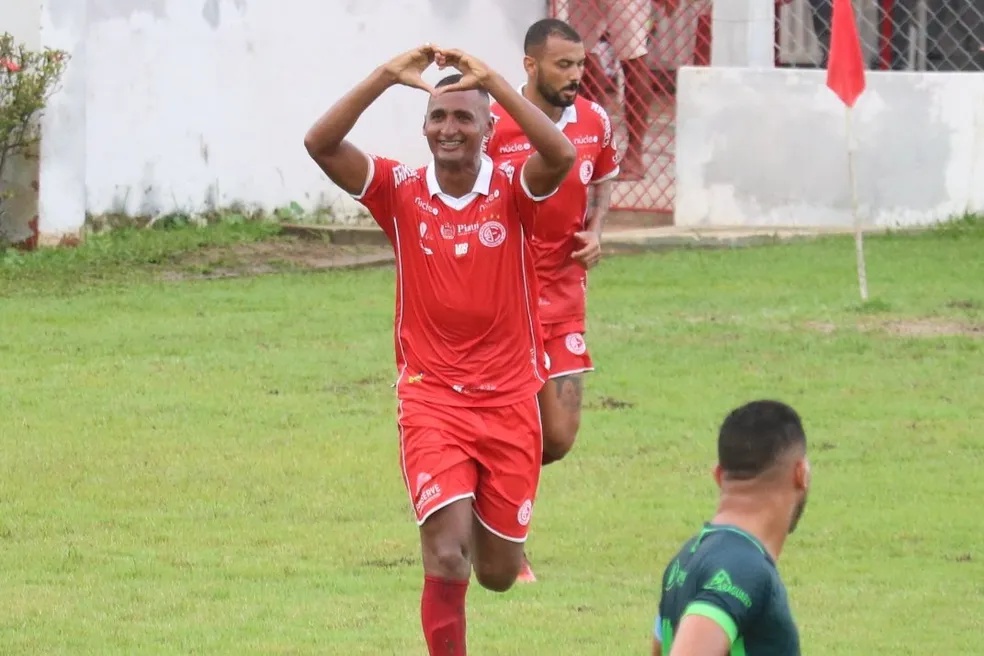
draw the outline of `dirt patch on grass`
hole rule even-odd
[[[824,334],[832,334],[837,330],[838,326],[835,323],[827,322],[810,321],[805,323],[806,328],[812,331]]]
[[[868,329],[879,329],[894,335],[906,337],[970,336],[975,337],[984,337],[984,324],[978,324],[962,322],[950,319],[914,319],[910,320],[895,320],[880,322]]]
[[[167,280],[180,280],[237,277],[259,275],[292,270],[319,270],[337,268],[357,268],[385,264],[392,261],[392,251],[388,246],[364,245],[336,245],[325,239],[308,239],[293,237],[282,237],[274,240],[225,246],[210,246],[193,252],[185,253],[168,262],[162,277]]]
[[[941,337],[958,336],[984,338],[984,324],[941,318],[917,318],[915,319],[898,319],[870,320],[859,323],[854,326],[840,326],[831,322],[822,322],[814,321],[806,322],[804,326],[807,330],[828,335],[845,328],[851,328],[864,332],[880,332],[899,337]]]

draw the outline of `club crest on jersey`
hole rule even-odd
[[[504,225],[498,221],[493,221],[484,222],[479,229],[479,240],[484,246],[492,248],[500,246],[505,241],[506,235],[506,230]]]
[[[586,344],[581,333],[569,333],[565,339],[565,346],[572,354],[580,356],[584,354],[586,350]]]
[[[443,223],[440,228],[440,233],[442,237],[447,240],[453,240],[455,236],[455,229],[453,225],[449,223]]]
[[[593,163],[588,160],[584,160],[580,166],[579,171],[579,176],[582,184],[588,184],[592,178],[593,170]]]
[[[532,501],[527,498],[520,507],[517,514],[517,522],[522,526],[526,526],[530,523],[532,511]]]

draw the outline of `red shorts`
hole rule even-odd
[[[593,371],[594,367],[582,332],[570,332],[557,336],[547,337],[544,342],[544,347],[548,360],[548,377],[552,379],[569,375]]]
[[[474,498],[473,510],[478,519],[488,530],[504,539],[515,542],[525,542],[538,485],[542,458],[542,434],[538,400],[533,396],[527,401],[508,406],[467,408],[443,406],[417,401],[401,401],[399,416],[403,476],[420,526],[436,511],[456,501],[467,498]]]

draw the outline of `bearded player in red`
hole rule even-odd
[[[547,373],[536,303],[535,277],[527,237],[531,233],[535,206],[554,193],[573,165],[576,149],[549,119],[481,61],[461,52],[426,45],[399,56],[375,70],[322,116],[309,131],[304,142],[310,155],[334,183],[363,203],[394,245],[397,269],[395,335],[401,457],[404,478],[419,525],[425,579],[421,604],[422,628],[431,656],[465,655],[465,598],[472,568],[480,585],[501,592],[511,588],[519,573],[541,466],[542,434],[537,397]],[[363,112],[387,89],[399,83],[431,93],[422,129],[434,158],[426,167],[412,168],[381,156],[368,156],[344,139]],[[496,167],[480,150],[491,129],[490,95],[516,119],[538,152],[518,166]],[[434,62],[460,70],[431,88],[420,76]]]
[[[528,78],[520,92],[561,129],[577,149],[577,161],[556,194],[538,207],[533,240],[534,263],[540,289],[539,306],[549,364],[549,379],[539,395],[544,434],[543,461],[546,465],[564,457],[574,445],[581,418],[583,374],[594,369],[584,338],[586,306],[586,271],[599,261],[601,230],[610,203],[612,179],[619,174],[618,156],[608,115],[602,107],[578,96],[586,57],[581,37],[566,23],[556,19],[544,19],[533,24],[526,33],[524,65]],[[484,148],[496,163],[506,162],[518,168],[535,148],[506,107],[493,105],[492,110],[495,127]],[[537,580],[525,556],[519,580],[530,583]]]

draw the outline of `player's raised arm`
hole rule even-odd
[[[436,59],[439,66],[451,66],[459,70],[464,76],[459,83],[438,89],[438,93],[483,87],[517,123],[528,137],[535,152],[524,165],[523,172],[526,188],[533,197],[549,196],[559,187],[576,160],[576,149],[568,139],[546,115],[511,86],[502,76],[474,57],[458,50],[442,50],[437,52]]]
[[[369,161],[365,154],[345,139],[365,110],[390,87],[397,84],[418,88],[433,94],[433,87],[422,79],[421,74],[434,60],[435,48],[428,44],[402,54],[376,69],[333,105],[307,132],[304,141],[306,151],[331,180],[347,193],[358,194],[362,192],[366,184],[369,172]]]

